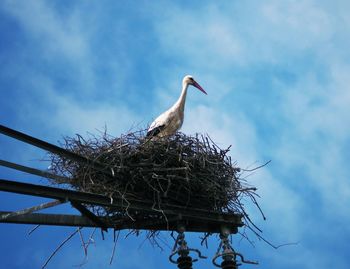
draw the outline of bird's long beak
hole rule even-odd
[[[207,92],[195,81],[193,81],[193,86],[200,90],[201,91],[205,94],[207,95]]]

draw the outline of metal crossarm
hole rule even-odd
[[[219,233],[222,225],[228,225],[234,228],[235,224],[232,220],[229,225],[215,219],[205,222],[199,222],[187,220],[180,217],[170,218],[166,221],[159,222],[155,221],[145,221],[141,222],[129,221],[129,219],[123,218],[110,222],[101,216],[100,220],[105,222],[105,227],[117,230],[131,229],[163,231],[177,231],[179,223],[185,223],[187,232],[198,232]],[[104,228],[84,216],[61,214],[31,213],[22,215],[12,216],[3,220],[0,218],[0,223],[27,224],[42,225],[88,227]],[[5,211],[0,211],[0,215],[12,214],[11,212]],[[232,229],[232,233],[236,233],[235,229]]]
[[[23,133],[7,127],[3,125],[0,125],[0,133],[13,138],[32,145],[50,152],[70,159],[76,161],[80,163],[87,164],[91,165],[94,169],[98,170],[112,177],[114,176],[114,172],[109,168],[102,164],[96,161],[91,160],[85,157],[55,145],[39,139],[28,135]]]
[[[196,209],[192,209],[173,206],[167,206],[161,211],[155,211],[150,204],[138,201],[129,200],[130,204],[127,205],[123,200],[115,199],[112,200],[108,197],[101,195],[76,191],[38,185],[0,179],[0,191],[57,199],[61,201],[69,201],[84,215],[84,221],[88,220],[87,226],[92,227],[99,227],[103,228],[112,227],[116,229],[176,230],[177,221],[185,222],[190,227],[188,230],[194,231],[215,232],[219,232],[222,224],[229,225],[232,229],[232,233],[236,232],[238,227],[243,226],[241,214],[226,214]],[[167,216],[167,220],[134,221],[129,218],[125,218],[113,220],[113,223],[109,223],[103,218],[96,216],[87,209],[83,209],[81,204],[85,204],[117,208],[123,210],[141,210],[151,212],[155,215],[163,216],[163,214]],[[25,215],[11,217],[4,220],[0,220],[0,222],[29,223],[36,223],[42,221],[40,224],[56,225],[53,222],[58,223],[57,225],[64,225],[63,223],[67,222],[67,226],[71,226],[73,221],[71,217],[64,217],[58,221],[46,221],[50,214],[43,217],[39,214],[23,214]]]
[[[59,180],[66,180],[66,178],[62,176],[56,175],[53,174],[46,171],[41,170],[25,166],[11,162],[10,162],[3,160],[0,159],[0,166],[2,166],[27,173],[47,178]]]
[[[152,207],[152,204],[132,199],[128,199],[129,205],[121,199],[112,198],[102,195],[63,189],[33,184],[0,179],[0,191],[3,191],[30,195],[63,200],[75,201],[81,203],[124,209],[148,211],[154,213],[158,212]],[[167,205],[165,209],[158,211],[159,214],[174,215],[180,214],[184,217],[198,219],[203,221],[212,218],[225,222],[227,217],[233,215],[237,220],[241,220],[242,216],[241,214],[223,214],[215,212],[194,208],[188,208],[172,205]],[[244,225],[242,222],[240,226]]]
[[[115,199],[113,201],[108,197],[101,195],[95,194],[64,189],[33,184],[14,181],[4,180],[6,179],[0,179],[0,190],[3,191],[16,193],[41,197],[74,201],[82,203],[87,203],[96,205],[101,206],[107,206],[119,208],[126,208],[127,204]],[[130,209],[141,210],[150,210],[152,209],[140,204],[136,204],[138,205],[129,206]]]

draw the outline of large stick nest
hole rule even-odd
[[[67,149],[109,167],[115,173],[113,178],[93,168],[88,164],[83,164],[55,155],[51,156],[52,163],[51,169],[55,174],[65,176],[65,178],[53,180],[54,184],[68,184],[71,188],[81,191],[105,195],[116,199],[131,200],[138,200],[151,204],[156,211],[166,209],[168,205],[174,205],[186,208],[195,208],[213,211],[221,213],[245,213],[240,199],[255,192],[255,188],[247,188],[244,180],[239,178],[240,170],[228,155],[229,149],[221,149],[206,135],[189,136],[179,132],[173,136],[157,140],[145,138],[145,131],[139,131],[116,138],[111,137],[104,133],[100,137],[90,136],[87,140],[78,135],[73,138],[65,138],[63,146]],[[110,208],[102,208],[98,207],[98,215],[109,216],[127,216],[132,217],[132,212],[123,212]],[[138,213],[138,217],[147,218],[150,212]]]

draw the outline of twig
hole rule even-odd
[[[110,260],[109,264],[111,265],[113,261],[114,256],[117,242],[118,242],[120,231],[117,232],[117,236],[115,238],[115,232],[117,231],[114,231],[114,244],[112,252],[110,259]]]
[[[211,237],[211,233],[205,233],[203,237],[199,239],[201,239],[201,245],[205,244],[205,245],[208,250],[208,244],[207,240],[209,237],[210,235]]]
[[[35,226],[28,232],[28,235],[30,235],[37,229],[41,226],[40,224]]]
[[[83,236],[81,232],[81,230],[77,231],[79,232],[79,234],[82,245],[84,252],[84,256],[87,257],[87,248],[85,242],[83,238]]]
[[[67,237],[54,251],[46,261],[42,267],[42,269],[44,269],[47,265],[49,262],[60,249],[64,244],[68,241],[83,228],[81,227],[79,227],[79,228]]]
[[[279,245],[275,245],[268,240],[264,238],[261,234],[260,232],[260,234],[255,231],[255,230],[248,226],[247,225],[248,229],[250,229],[258,238],[258,239],[263,241],[272,247],[272,248],[277,249],[281,247],[292,245],[296,245],[300,243],[298,242],[294,242],[281,244]]]
[[[265,166],[271,162],[271,160],[268,161],[262,165],[259,166],[252,169],[242,169],[241,167],[241,170],[247,172],[251,172],[259,169]]]

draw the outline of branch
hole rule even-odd
[[[241,171],[250,172],[254,171],[261,168],[265,166],[271,162],[271,160],[268,161],[262,165],[259,166],[252,169],[241,169]]]
[[[60,248],[64,246],[63,245],[67,242],[76,234],[83,228],[81,227],[79,227],[79,228],[66,238],[54,251],[46,261],[44,265],[43,264],[42,269],[44,269],[47,265],[49,262],[60,249]]]

